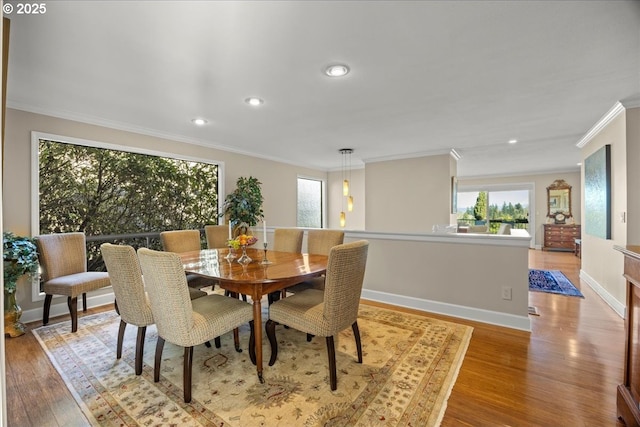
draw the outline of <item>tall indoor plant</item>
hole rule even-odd
[[[25,274],[32,274],[36,272],[38,267],[38,259],[37,248],[33,239],[28,237],[17,236],[10,232],[3,232],[3,239],[4,302],[4,311],[5,333],[13,337],[19,336],[25,334],[25,326],[20,321],[22,311],[16,301],[16,289],[18,280]]]
[[[261,182],[255,177],[250,176],[248,177],[239,177],[236,184],[236,189],[231,193],[226,196],[222,211],[219,217],[227,216],[231,225],[235,230],[234,235],[242,234],[246,234],[249,227],[255,226],[264,217],[262,208],[263,198],[261,191]]]

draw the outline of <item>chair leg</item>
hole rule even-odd
[[[82,296],[82,300],[83,312],[86,312],[87,310],[87,298],[86,293],[83,293]]]
[[[336,362],[335,353],[335,349],[333,336],[328,336],[330,337],[326,337],[326,343],[328,355],[329,366],[330,382],[330,386],[332,391],[336,390],[337,386]]]
[[[146,326],[141,326],[143,327],[138,327],[137,339],[136,343],[135,366],[135,374],[139,376],[142,372],[143,361],[144,347],[144,343],[146,331]]]
[[[239,330],[238,328],[234,328],[233,332],[234,338],[234,342],[235,350],[240,353],[243,350],[240,348],[239,335]]]
[[[162,353],[165,341],[162,337],[158,336],[156,347],[154,366],[154,382],[159,382],[160,376],[160,372]]]
[[[43,325],[47,325],[49,320],[50,310],[50,308],[52,300],[53,295],[49,294],[46,294],[45,299],[43,313]]]
[[[276,336],[275,333],[275,327],[277,323],[270,319],[266,321],[265,327],[266,333],[270,343],[271,347],[271,355],[269,363],[269,366],[272,366],[275,362],[277,357],[277,353],[278,349]]]
[[[255,342],[255,335],[254,322],[250,320],[249,324],[250,328],[249,349],[249,353],[250,359],[255,366],[256,364]]]
[[[116,298],[115,300],[114,298],[114,308],[117,314],[120,315],[119,308],[117,302]]]
[[[361,340],[358,325],[356,320],[352,325],[352,328],[354,335],[356,343],[358,358],[358,363],[362,363],[362,351]]]
[[[221,338],[219,336],[214,338],[215,347],[217,348],[221,348]]]
[[[68,297],[67,301],[71,317],[72,328],[70,332],[75,333],[77,330],[78,323],[77,304],[77,297],[72,298]]]
[[[191,400],[191,391],[192,369],[193,347],[189,346],[184,348],[184,361],[183,378],[184,400],[185,403],[189,403]]]
[[[315,335],[313,335],[309,333],[307,333],[307,342],[311,342],[314,336]]]
[[[121,319],[119,327],[118,335],[117,340],[117,345],[116,358],[119,359],[121,358],[122,354],[123,338],[124,336],[127,323]]]

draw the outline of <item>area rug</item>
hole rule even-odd
[[[446,402],[454,384],[472,334],[472,327],[370,306],[361,305],[358,322],[363,345],[363,363],[358,365],[354,340],[350,327],[336,338],[336,353],[338,389],[330,392],[325,339],[318,337],[307,343],[306,334],[279,326],[276,331],[279,344],[278,358],[274,366],[268,366],[270,351],[268,341],[264,340],[264,385],[258,381],[255,367],[249,359],[247,350],[249,330],[248,325],[239,330],[243,353],[235,352],[232,334],[223,335],[221,349],[199,346],[194,349],[192,400],[188,405],[183,402],[182,379],[183,349],[167,342],[164,348],[160,382],[153,383],[153,362],[157,335],[155,327],[149,327],[146,335],[143,372],[141,376],[134,375],[135,327],[127,327],[122,360],[116,360],[115,355],[119,316],[113,311],[82,317],[77,333],[71,334],[69,322],[38,327],[33,332],[93,426],[146,426],[167,425],[192,426],[439,426],[446,409]]]
[[[529,269],[529,290],[543,292],[580,297],[584,298],[583,294],[571,283],[561,271],[555,270],[547,270]]]

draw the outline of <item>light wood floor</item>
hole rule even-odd
[[[530,268],[559,269],[585,294],[585,299],[534,292],[530,292],[530,305],[537,306],[540,316],[532,316],[532,333],[524,332],[473,322],[436,316],[474,326],[474,332],[455,386],[449,399],[442,426],[599,426],[624,426],[616,418],[615,398],[616,386],[623,380],[624,322],[590,288],[579,281],[579,260],[570,253],[531,251],[530,255]],[[6,340],[8,426],[84,426],[88,424],[68,390],[30,332],[21,337]]]

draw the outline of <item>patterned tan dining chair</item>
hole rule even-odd
[[[308,231],[307,246],[307,252],[310,254],[316,254],[328,256],[331,248],[344,243],[344,232],[339,230],[317,229]],[[324,290],[325,276],[308,279],[307,281],[294,285],[283,290],[282,298],[286,296],[286,292],[295,293],[308,289],[315,289]]]
[[[78,296],[82,295],[83,312],[87,311],[86,293],[110,286],[108,272],[87,272],[86,241],[85,234],[81,232],[67,233],[41,235],[36,238],[39,260],[42,271],[43,288],[45,295],[45,299],[43,311],[43,325],[48,324],[51,304],[53,295],[66,295],[71,318],[71,331],[76,333],[78,325],[77,300]]]
[[[117,341],[116,358],[121,359],[125,329],[128,324],[138,326],[135,357],[135,374],[139,376],[142,372],[144,349],[144,343],[147,326],[154,324],[153,316],[148,297],[145,291],[141,268],[134,248],[127,245],[116,245],[105,242],[100,248],[116,299],[116,310],[121,318]],[[192,288],[188,288],[191,300],[208,295],[205,292]],[[216,347],[221,347],[219,336],[216,340]]]
[[[121,320],[118,334],[116,358],[120,360],[122,353],[123,340],[126,327],[129,324],[137,326],[137,334],[135,358],[135,374],[139,376],[142,372],[145,335],[147,326],[154,324],[153,316],[148,298],[145,292],[140,265],[134,248],[127,245],[115,245],[107,243],[101,245],[100,249],[109,275],[116,299],[116,311],[120,314]]]
[[[304,230],[300,229],[286,228],[279,228],[274,230],[274,239],[273,250],[276,251],[286,252],[301,253],[304,233]]]
[[[200,230],[173,230],[171,231],[165,231],[160,233],[160,237],[163,248],[164,251],[177,253],[181,253],[201,250]],[[217,282],[194,274],[186,274],[189,287],[201,288],[209,286],[214,287]]]
[[[337,390],[337,380],[334,336],[351,325],[355,339],[358,357],[358,363],[362,363],[362,349],[357,321],[359,304],[364,276],[369,243],[365,239],[355,242],[335,246],[330,250],[324,292],[316,289],[307,289],[288,297],[272,303],[269,307],[269,319],[266,323],[266,332],[272,349],[269,365],[273,366],[277,357],[278,345],[276,337],[275,326],[280,323],[308,334],[326,337],[331,390]]]
[[[204,227],[207,244],[208,249],[225,248],[228,246],[227,244],[229,228],[225,225],[207,225]]]
[[[201,250],[200,232],[197,230],[174,230],[170,231],[165,231],[160,233],[161,241],[164,251],[177,253],[181,253]]]
[[[252,305],[234,298],[213,294],[191,301],[187,289],[186,279],[181,261],[177,254],[141,248],[137,251],[158,333],[158,339],[156,347],[154,369],[154,381],[159,382],[162,353],[165,341],[184,347],[183,389],[185,403],[191,402],[191,390],[193,347],[234,330],[234,337],[237,336],[237,328],[244,323],[249,323],[251,331],[249,345],[251,349],[255,344]]]

